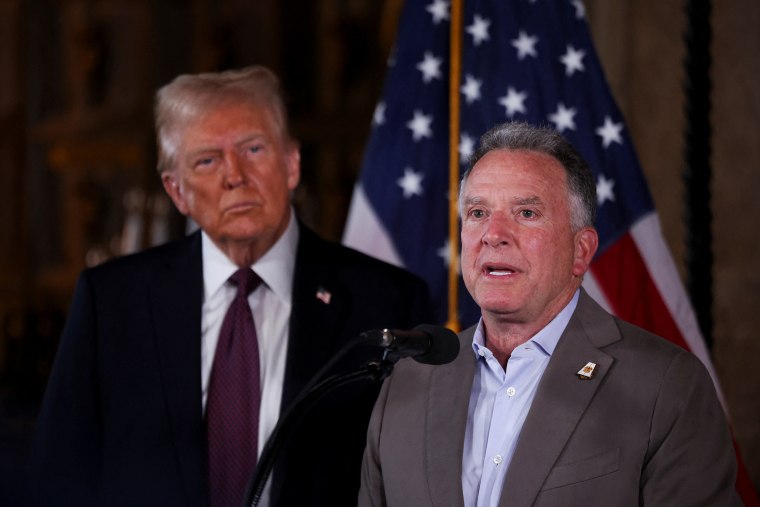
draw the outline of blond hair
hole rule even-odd
[[[269,109],[277,126],[285,140],[291,140],[287,122],[287,112],[279,81],[273,72],[262,66],[251,66],[245,68],[212,73],[190,74],[180,75],[156,92],[154,113],[158,152],[157,170],[161,173],[174,168],[181,138],[182,129],[185,124],[217,106],[232,103],[241,105],[264,106]]]

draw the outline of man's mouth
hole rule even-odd
[[[497,276],[507,276],[515,273],[515,270],[507,267],[501,266],[495,266],[487,265],[484,270],[488,275]]]
[[[226,207],[225,212],[232,213],[238,213],[245,212],[256,206],[256,203],[253,201],[243,201],[230,205]]]

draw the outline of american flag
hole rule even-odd
[[[581,153],[593,169],[597,183],[600,248],[584,281],[584,288],[608,311],[670,340],[696,354],[707,367],[723,400],[718,381],[692,308],[660,230],[659,219],[622,116],[613,99],[591,41],[581,0],[468,0],[464,2],[461,64],[459,152],[462,172],[479,136],[496,124],[515,119],[554,128],[562,133]],[[382,98],[376,108],[360,179],[355,189],[344,235],[345,244],[406,268],[428,280],[441,323],[446,320],[447,297],[449,181],[448,170],[450,1],[443,0],[406,0],[394,48],[390,56]],[[466,290],[460,288],[460,322],[465,327],[476,322],[479,315]],[[745,502],[755,494],[748,485]]]

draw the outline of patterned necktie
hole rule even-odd
[[[218,339],[208,390],[206,413],[210,494],[212,507],[237,507],[241,505],[247,484],[256,464],[258,444],[258,429],[260,398],[260,369],[257,337],[252,314],[248,301],[248,295],[261,283],[261,279],[249,268],[240,268],[228,280],[237,287],[237,293],[225,316]]]

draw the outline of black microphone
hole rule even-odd
[[[410,330],[385,329],[365,331],[360,336],[368,343],[386,348],[386,356],[397,360],[403,357],[411,357],[420,363],[435,365],[445,364],[454,360],[459,352],[459,340],[456,333],[445,327],[426,324],[421,324]]]

